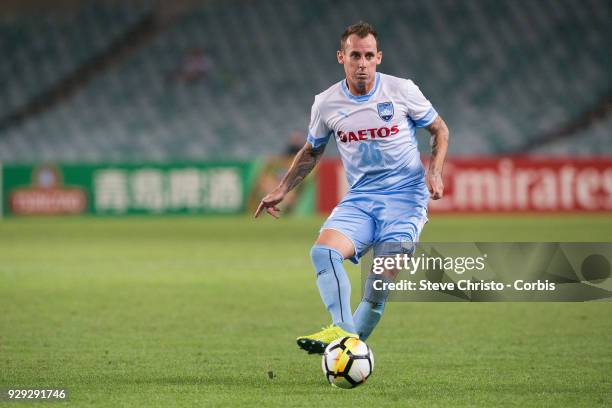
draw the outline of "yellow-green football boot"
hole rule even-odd
[[[332,324],[332,325],[325,327],[320,331],[309,335],[298,337],[296,340],[299,347],[311,354],[322,354],[329,343],[339,338],[350,337],[359,338],[358,334],[351,333],[344,330],[340,327]]]

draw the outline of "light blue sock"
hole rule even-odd
[[[366,280],[363,297],[355,312],[354,317],[355,326],[361,340],[365,341],[369,337],[380,320],[384,311],[386,301],[388,294],[388,290],[375,290],[373,286],[375,280],[381,280],[384,282],[389,282],[385,276],[370,274]]]
[[[355,327],[351,310],[350,301],[351,288],[350,281],[343,266],[343,257],[336,249],[321,245],[314,245],[311,251],[312,262],[317,274],[317,284],[323,302],[330,313],[334,324],[351,333],[356,333]]]

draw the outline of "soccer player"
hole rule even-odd
[[[312,108],[307,140],[278,186],[262,199],[255,213],[255,218],[264,210],[277,219],[279,215],[278,203],[310,173],[320,159],[329,140],[332,135],[336,141],[350,187],[349,191],[326,220],[311,251],[311,256],[321,297],[332,318],[333,324],[316,333],[297,338],[298,346],[310,353],[322,353],[329,342],[341,337],[352,336],[366,340],[382,317],[388,292],[374,290],[372,284],[375,276],[371,274],[367,279],[362,300],[353,314],[350,304],[351,284],[342,263],[346,258],[355,263],[373,245],[375,256],[391,256],[395,253],[412,252],[427,218],[428,199],[440,199],[443,194],[442,170],[448,146],[449,131],[444,121],[412,81],[376,72],[382,58],[375,30],[369,23],[359,22],[348,27],[342,34],[337,59],[344,68],[345,78],[316,96]],[[415,128],[426,127],[431,135],[432,152],[427,174],[422,166],[415,136]]]

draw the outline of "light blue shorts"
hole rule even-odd
[[[421,184],[409,190],[393,192],[367,193],[361,193],[349,192],[335,208],[320,229],[330,229],[339,231],[353,242],[355,249],[355,255],[349,259],[354,263],[358,263],[359,258],[368,251],[371,246],[375,245],[375,255],[386,255],[382,251],[388,254],[405,252],[407,243],[412,248],[418,239],[424,225],[428,221],[427,212],[429,193],[425,185]],[[377,252],[376,248],[384,248]],[[393,251],[394,246],[399,249]],[[375,244],[384,244],[380,246]]]

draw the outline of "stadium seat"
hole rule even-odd
[[[306,129],[313,96],[341,78],[343,73],[335,60],[339,34],[346,25],[362,18],[371,22],[379,29],[381,49],[385,52],[381,72],[414,79],[448,122],[454,141],[450,151],[455,154],[497,154],[512,151],[526,142],[585,113],[609,90],[612,61],[607,44],[612,36],[611,11],[604,1],[586,0],[578,7],[570,0],[553,2],[479,1],[388,1],[375,3],[364,1],[322,1],[241,0],[232,2],[209,2],[193,9],[120,64],[94,78],[76,96],[14,128],[0,132],[0,160],[37,160],[38,153],[22,147],[62,143],[61,151],[45,150],[51,159],[83,158],[82,148],[92,160],[170,159],[249,158],[256,154],[282,153],[291,129]],[[99,6],[92,5],[75,16],[24,19],[1,23],[0,50],[13,61],[0,63],[0,81],[10,83],[0,101],[2,112],[15,108],[96,53],[138,17],[138,12],[119,6],[105,14],[104,23],[92,18]],[[578,143],[563,141],[553,148],[612,152],[609,140],[612,126],[609,120],[585,132]],[[186,56],[193,49],[202,49],[213,67],[206,77],[189,84],[172,77]],[[17,66],[22,72],[15,82],[8,79]],[[423,131],[419,131],[423,153],[428,150]],[[41,41],[40,31],[50,34]]]

